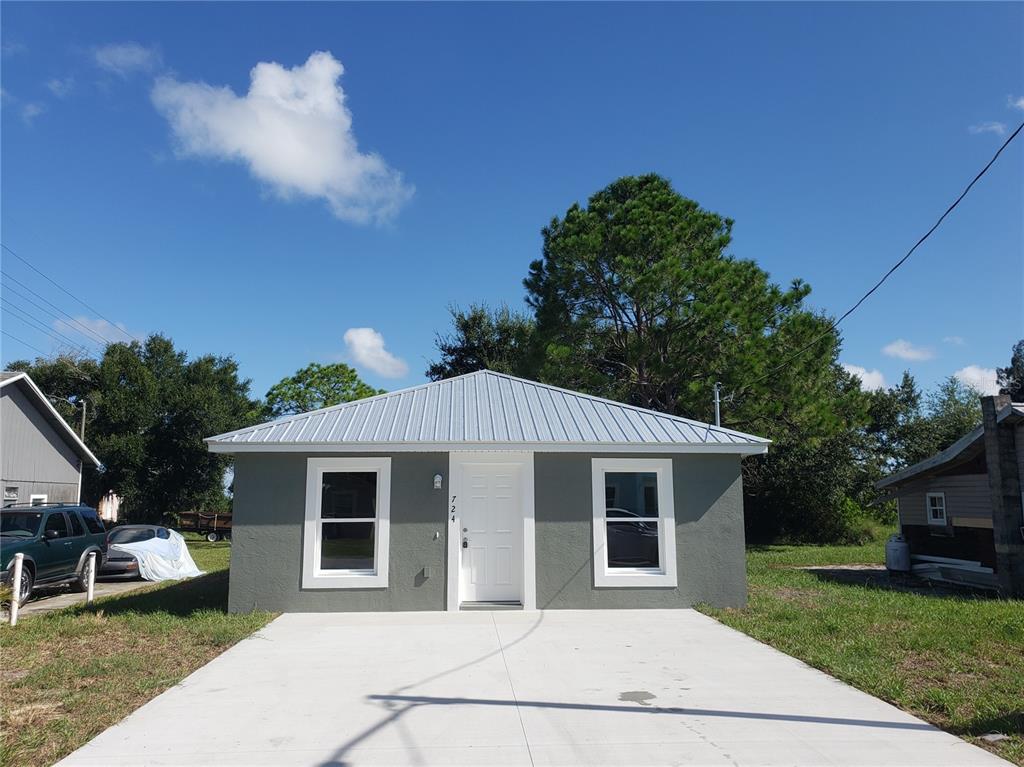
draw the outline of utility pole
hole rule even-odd
[[[714,387],[715,426],[721,426],[720,405],[720,394],[721,382],[715,382]]]

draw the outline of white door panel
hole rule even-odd
[[[521,600],[523,550],[522,545],[523,518],[522,469],[519,464],[475,463],[468,461],[461,465],[462,487],[459,508],[460,533],[460,601],[512,601]]]

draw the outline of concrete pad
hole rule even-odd
[[[41,614],[85,603],[86,599],[86,593],[72,592],[67,585],[52,587],[41,587],[35,591],[29,601],[19,608],[19,617]],[[118,595],[155,585],[151,582],[142,580],[99,581],[95,582],[94,593],[95,598]]]
[[[588,611],[344,614],[287,614],[275,620],[62,761],[61,765],[632,765],[912,765],[978,767],[1008,763],[691,610]]]

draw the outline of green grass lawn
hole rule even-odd
[[[227,542],[207,543],[192,536],[188,543],[193,558],[206,575],[182,583],[154,584],[124,595],[97,600],[94,609],[75,607],[41,615],[23,617],[16,628],[0,625],[0,765],[50,765],[259,628],[274,616],[266,612],[227,615],[227,569],[231,546]]]
[[[1024,602],[982,597],[908,593],[882,587],[838,583],[795,568],[804,566],[884,562],[883,542],[860,546],[836,547],[788,546],[752,547],[748,555],[749,605],[743,610],[702,609],[711,616],[815,667],[1018,764],[1024,764]],[[995,730],[1011,737],[997,744],[987,744],[977,737]]]

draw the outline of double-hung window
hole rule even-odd
[[[671,459],[596,459],[592,460],[593,484],[593,554],[595,587],[671,587],[677,584],[676,571],[675,530]]]
[[[310,458],[307,463],[306,509],[303,560],[303,588],[378,588],[388,586],[388,570],[390,499],[390,458]]]
[[[926,493],[926,502],[927,520],[930,525],[945,526],[947,521],[944,493],[939,492],[935,493]]]

